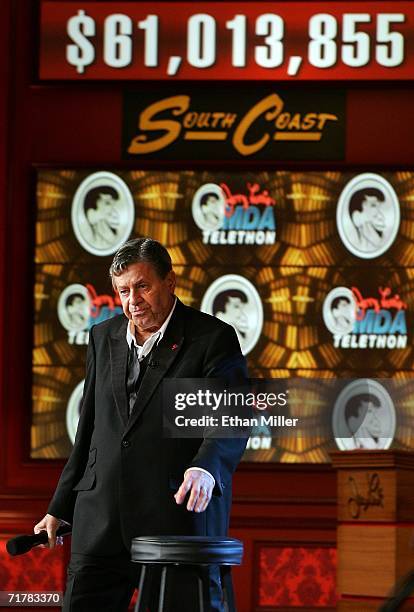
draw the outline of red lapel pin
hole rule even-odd
[[[172,350],[176,350],[178,348],[178,344],[173,344],[171,348]]]

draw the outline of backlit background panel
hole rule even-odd
[[[175,264],[203,264],[213,260],[222,265],[231,259],[241,265],[252,263],[284,266],[331,265],[356,265],[359,259],[345,248],[338,233],[336,218],[337,205],[341,192],[355,174],[335,172],[290,172],[228,173],[194,172],[116,171],[116,175],[125,182],[133,198],[135,209],[131,235],[149,235],[165,243],[172,250]],[[71,220],[73,199],[80,185],[93,172],[77,171],[45,171],[39,172],[37,190],[36,262],[71,263],[91,261],[88,252],[81,248],[74,232]],[[199,188],[207,184],[223,185],[234,206],[256,207],[262,216],[265,208],[260,202],[264,192],[268,192],[276,228],[276,238],[273,245],[219,244],[203,244],[202,232],[195,223],[192,214],[193,199]],[[395,240],[381,260],[383,266],[414,266],[414,254],[412,221],[414,217],[414,176],[411,172],[381,173],[393,187],[400,203],[401,223]],[[375,261],[366,258],[364,265],[374,265]]]
[[[391,378],[410,377],[414,359],[412,347],[414,267],[413,231],[414,205],[414,174],[409,172],[382,173],[298,172],[231,172],[155,171],[43,170],[38,173],[37,192],[35,311],[33,362],[33,398],[32,457],[66,457],[71,447],[67,408],[76,389],[72,412],[83,379],[88,335],[90,326],[121,312],[120,305],[107,274],[115,249],[130,237],[148,235],[167,245],[177,272],[177,295],[184,303],[218,316],[234,325],[253,376],[273,378],[298,376],[309,379],[375,377]],[[328,450],[336,447],[332,430],[318,425],[318,410],[333,410],[316,406],[302,416],[316,424],[311,433],[279,443],[278,439],[251,441],[244,459],[256,461],[328,462]],[[404,449],[414,447],[410,401],[398,397],[398,411],[402,410],[393,445]],[[354,210],[351,199],[357,191],[365,190],[372,209]],[[239,296],[238,313],[231,316],[221,298],[231,292]]]
[[[69,455],[72,445],[68,432],[66,421],[67,410],[70,398],[75,388],[84,377],[84,368],[77,368],[49,366],[34,366],[33,371],[33,382],[32,393],[33,411],[31,433],[31,457],[53,459],[64,457]]]

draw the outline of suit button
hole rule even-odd
[[[122,445],[124,448],[128,448],[130,445],[131,444],[129,440],[122,440]]]

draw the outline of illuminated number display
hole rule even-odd
[[[277,12],[269,12],[269,5],[258,3],[198,3],[145,3],[104,2],[88,3],[43,1],[41,19],[40,79],[199,79],[232,80],[255,79],[259,80],[394,79],[412,79],[414,72],[414,4],[406,2],[330,3],[322,13],[320,4],[294,2],[277,5]]]

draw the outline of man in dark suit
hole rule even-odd
[[[245,363],[234,329],[225,323],[182,304],[175,296],[175,277],[169,254],[161,244],[151,239],[144,238],[129,241],[116,252],[110,271],[113,284],[120,296],[124,314],[91,328],[87,357],[87,369],[81,413],[74,447],[62,474],[46,515],[35,527],[35,532],[47,529],[50,547],[55,544],[57,528],[61,519],[72,524],[72,553],[63,610],[70,612],[83,612],[97,610],[119,612],[126,610],[137,579],[137,570],[129,560],[131,538],[142,535],[223,535],[227,534],[231,497],[231,478],[245,448],[246,438],[222,439],[210,437],[203,439],[164,438],[162,428],[162,382],[164,378],[224,377],[231,383],[244,380],[246,375]],[[223,610],[219,572],[213,569],[210,578],[211,610]],[[193,610],[191,596],[183,600],[182,593],[176,611]],[[184,578],[178,574],[175,580],[176,585]]]

